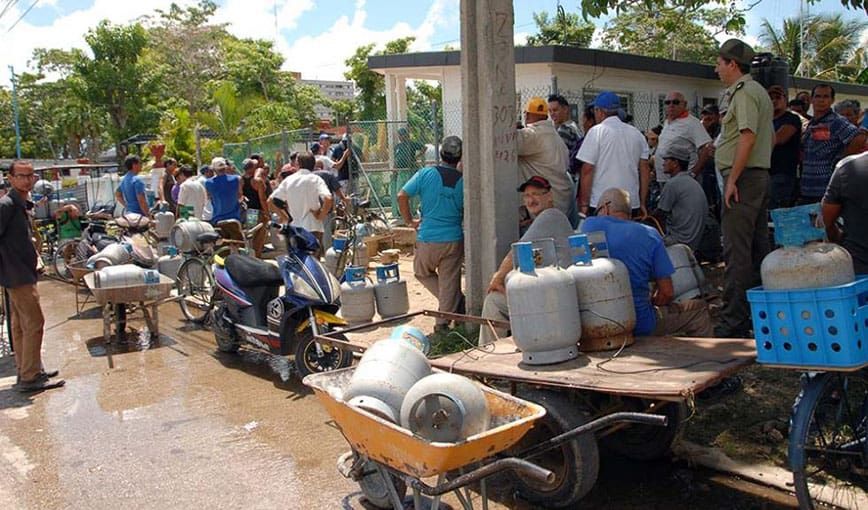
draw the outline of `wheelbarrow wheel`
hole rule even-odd
[[[550,485],[528,480],[513,474],[518,495],[522,499],[546,508],[573,508],[593,487],[598,477],[599,463],[599,454],[596,439],[593,434],[584,434],[544,453],[525,459],[552,471],[555,475],[555,481]],[[519,396],[543,406],[546,410],[546,415],[534,427],[510,452],[517,453],[590,421],[589,417],[576,402],[572,401],[565,395],[549,391],[535,389],[524,392]]]
[[[365,497],[371,505],[377,508],[387,510],[393,509],[392,499],[388,488],[384,481],[382,476],[377,470],[373,462],[367,460],[362,469],[362,476],[358,479],[358,483]],[[406,483],[401,478],[389,473],[389,477],[399,497],[399,499],[403,501],[407,491]]]
[[[667,416],[668,420],[666,427],[634,424],[605,437],[601,438],[601,446],[616,453],[633,460],[644,461],[656,460],[668,454],[672,444],[682,431],[685,421],[689,414],[687,406],[683,402],[667,404],[656,410],[650,412]],[[623,411],[647,412],[650,401],[636,398],[625,398]]]

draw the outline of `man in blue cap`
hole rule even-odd
[[[646,140],[640,131],[634,127],[621,121],[617,115],[621,105],[620,98],[612,92],[605,91],[599,94],[593,102],[596,125],[589,130],[575,159],[583,162],[581,177],[579,206],[581,215],[593,215],[597,207],[602,192],[611,188],[620,188],[628,192],[631,198],[631,208],[634,215],[645,215],[650,176],[650,171],[648,163],[649,149]]]

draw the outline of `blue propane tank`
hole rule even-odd
[[[507,277],[506,289],[513,340],[522,353],[524,363],[535,365],[557,363],[575,358],[578,353],[577,344],[580,336],[581,326],[578,302],[572,276],[564,270],[556,266],[539,267],[534,259],[542,260],[541,250],[535,250],[530,242],[519,242],[512,245],[513,257],[518,265],[518,270],[513,270]]]

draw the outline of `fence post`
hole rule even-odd
[[[289,141],[288,134],[286,130],[281,130],[281,151],[283,155],[283,162],[285,163],[289,161]],[[279,169],[276,170],[279,172]]]
[[[438,164],[441,162],[440,159],[439,149],[441,141],[441,135],[440,128],[438,120],[438,104],[436,100],[431,100],[431,120],[433,125],[434,135],[434,144],[435,160]]]
[[[556,95],[559,93],[558,88],[557,76],[552,74],[551,79],[551,94]]]

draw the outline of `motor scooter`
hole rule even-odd
[[[223,258],[215,256],[212,268],[216,285],[215,308],[212,327],[219,351],[236,352],[242,343],[273,354],[294,356],[294,367],[301,378],[311,373],[328,371],[349,366],[352,361],[352,352],[347,349],[315,341],[315,336],[347,324],[343,319],[335,315],[340,308],[340,285],[337,279],[324,268],[314,254],[319,246],[317,239],[306,229],[273,223],[285,238],[287,254],[277,257],[277,266],[244,254],[231,254]],[[278,295],[281,284],[284,288],[283,295]]]

